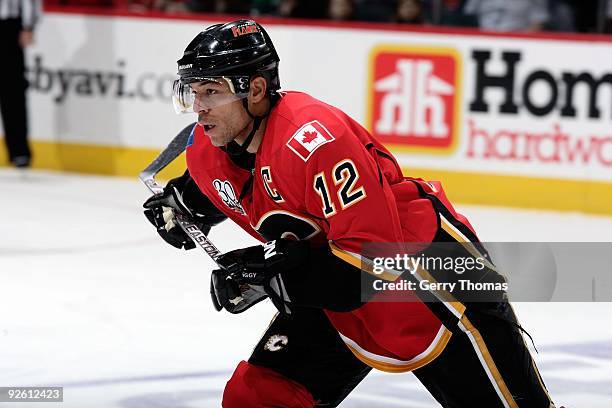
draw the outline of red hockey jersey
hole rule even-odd
[[[201,190],[222,211],[245,230],[261,241],[290,236],[295,238],[312,240],[313,245],[330,245],[335,255],[359,267],[362,245],[371,242],[431,242],[438,228],[438,218],[429,200],[420,198],[414,180],[427,191],[438,195],[447,203],[439,186],[416,179],[406,180],[393,156],[361,126],[341,111],[303,93],[285,91],[269,115],[264,136],[257,152],[252,187],[239,198],[251,173],[235,165],[225,152],[211,144],[202,127],[198,126],[187,150],[187,164],[191,175]],[[392,372],[411,371],[429,362],[441,352],[451,334],[422,302],[369,302],[350,312],[325,312],[348,346],[359,359],[376,368]]]

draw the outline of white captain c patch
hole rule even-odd
[[[316,149],[329,142],[331,142],[336,139],[331,134],[317,119],[306,124],[299,128],[286,144],[288,147],[304,161],[307,161]]]

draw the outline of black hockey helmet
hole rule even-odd
[[[251,20],[238,20],[228,23],[211,25],[201,32],[191,41],[185,50],[182,58],[177,61],[179,78],[174,84],[174,96],[180,99],[185,97],[189,83],[198,82],[214,78],[222,78],[227,81],[235,94],[245,95],[249,92],[250,79],[256,75],[261,75],[266,79],[269,91],[273,93],[281,87],[278,72],[278,65],[280,60],[269,36],[261,25]]]

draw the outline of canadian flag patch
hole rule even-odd
[[[314,151],[326,143],[331,142],[336,139],[331,134],[317,119],[302,126],[296,132],[289,140],[286,145],[303,160],[307,161]]]

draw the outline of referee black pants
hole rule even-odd
[[[27,81],[25,75],[24,53],[19,43],[19,35],[21,31],[21,22],[17,19],[0,20],[0,53],[3,57],[3,61],[0,65],[0,109],[4,130],[5,142],[9,158],[12,162],[16,157],[24,156],[31,159],[31,153],[27,139],[28,130],[27,125],[26,97]]]

